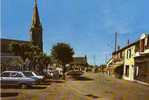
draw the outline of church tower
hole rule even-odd
[[[41,50],[42,51],[43,51],[43,47],[42,34],[42,27],[39,16],[37,4],[37,0],[35,0],[34,5],[33,14],[32,18],[32,22],[30,30],[31,40],[32,41],[34,45],[38,46]]]

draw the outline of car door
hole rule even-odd
[[[12,85],[19,85],[17,84],[21,83],[23,77],[22,74],[21,74],[18,72],[15,72],[11,73],[11,79],[10,80]]]
[[[9,81],[11,85],[15,85],[17,81],[16,74],[17,76],[17,72],[11,72],[10,75],[10,80]]]
[[[17,80],[15,80],[17,85],[19,85],[19,84],[24,82],[24,78],[22,74],[21,73],[17,73],[16,77],[15,75],[16,79]]]
[[[1,84],[4,85],[9,85],[10,83],[10,73],[9,72],[5,72],[1,74]]]

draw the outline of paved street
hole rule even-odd
[[[98,73],[99,74],[91,73],[85,73],[84,77],[74,80],[69,79],[68,81],[64,82],[63,81],[53,82],[49,85],[41,85],[37,87],[35,87],[31,89],[2,89],[2,93],[6,93],[4,94],[2,94],[2,100],[149,100],[149,87],[137,83],[131,82],[125,80],[121,80],[105,76],[105,75]],[[7,93],[7,97],[5,97],[6,95]]]

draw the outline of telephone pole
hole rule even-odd
[[[96,55],[93,55],[93,62],[95,66],[96,64]]]
[[[119,33],[115,32],[115,53],[117,50],[117,42],[118,38],[117,40],[118,36],[118,34]]]

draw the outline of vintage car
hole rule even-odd
[[[38,79],[33,78],[29,77],[28,76],[28,75],[20,71],[6,71],[2,72],[0,77],[1,85],[1,86],[10,85],[18,86],[22,88],[31,87],[34,85],[36,85],[38,83]]]
[[[41,81],[42,79],[43,81],[44,76],[38,75],[34,72],[32,71],[22,71],[23,73],[24,74],[28,77],[34,78]]]

